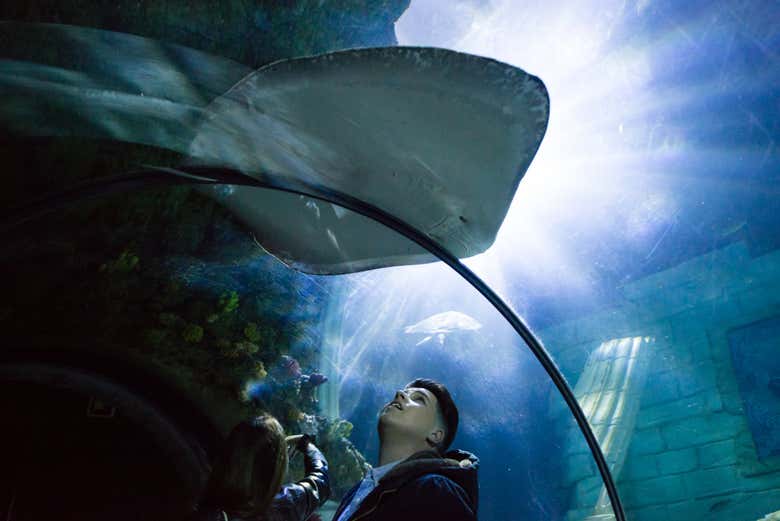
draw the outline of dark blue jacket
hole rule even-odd
[[[464,451],[450,451],[443,458],[433,451],[424,451],[415,454],[398,464],[380,480],[376,487],[363,501],[348,521],[428,521],[437,520],[460,521],[473,521],[477,520],[478,490],[477,474],[478,460],[474,455]],[[359,487],[359,482],[343,499],[333,519],[337,520],[349,503]]]

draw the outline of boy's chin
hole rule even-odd
[[[381,434],[384,431],[396,429],[398,427],[397,418],[393,418],[391,414],[383,413],[379,416],[377,424],[378,428]]]

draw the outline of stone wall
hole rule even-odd
[[[731,363],[728,331],[780,314],[780,250],[752,259],[744,243],[737,243],[622,287],[624,306],[539,332],[539,335],[574,388],[592,352],[613,339],[635,336],[651,337],[648,369],[627,453],[616,478],[629,519],[636,521],[699,519],[731,521],[755,520],[780,508],[780,456],[759,461]],[[593,464],[576,471],[574,463],[566,484],[575,490],[569,519],[583,519],[594,514],[592,483]],[[583,456],[574,452],[572,461]],[[607,454],[608,461],[616,458]]]

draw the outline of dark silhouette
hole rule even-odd
[[[327,460],[306,435],[285,437],[282,427],[273,416],[264,415],[252,420],[239,423],[231,432],[222,452],[216,461],[204,493],[194,513],[190,516],[189,521],[305,521],[329,498],[330,490]],[[288,464],[288,445],[303,452],[306,476],[300,481],[282,486],[282,481]]]

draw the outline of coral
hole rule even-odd
[[[252,355],[258,352],[260,348],[258,345],[252,342],[244,341],[239,341],[234,344],[236,351],[241,354]]]
[[[99,271],[110,274],[118,274],[127,273],[139,268],[139,257],[130,251],[125,249],[116,259],[105,263],[100,266]]]
[[[364,476],[369,467],[364,457],[347,438],[352,432],[352,423],[342,419],[336,419],[331,421],[325,420],[321,421],[318,437],[319,446],[327,456],[331,472],[332,487],[335,497],[343,496],[352,486]]]
[[[328,431],[328,438],[331,439],[345,438],[349,438],[353,429],[353,425],[349,421],[341,419],[335,419],[331,424]]]
[[[284,419],[290,422],[286,425],[288,433],[306,433],[315,436],[315,442],[327,457],[329,463],[331,483],[334,498],[341,497],[357,482],[364,476],[369,467],[364,457],[346,437],[351,431],[352,426],[348,421],[341,419],[329,420],[325,417],[308,414],[292,409]],[[293,458],[290,462],[290,475],[292,479],[300,479],[303,475],[303,466],[300,458]]]
[[[238,308],[239,304],[239,297],[237,291],[230,291],[222,294],[219,299],[218,304],[219,312],[225,314],[229,314],[233,312]]]
[[[246,338],[251,342],[257,342],[262,338],[257,328],[257,324],[253,322],[249,322],[246,326],[243,331]]]
[[[128,352],[165,371],[196,395],[210,396],[209,412],[216,418],[229,408],[247,415],[262,408],[278,416],[290,432],[304,427],[315,434],[331,461],[337,495],[361,476],[366,462],[347,439],[352,425],[342,420],[328,421],[316,415],[316,388],[302,389],[299,380],[275,380],[268,374],[283,354],[295,357],[308,372],[317,364],[318,316],[323,295],[320,289],[313,290],[290,270],[279,270],[277,260],[260,254],[244,227],[218,203],[192,188],[183,186],[111,196],[68,210],[7,249],[16,252],[1,264],[12,303],[0,309],[0,320],[7,338],[25,344],[72,345]],[[240,61],[253,67],[282,58],[368,44],[393,43],[392,26],[408,0],[381,0],[367,8],[359,2],[275,2],[260,0],[232,9],[210,2],[183,14],[174,5],[157,8],[126,1],[86,10],[48,4],[43,18],[33,13],[32,7],[5,13],[10,18],[100,27],[153,37],[163,37]],[[177,153],[148,146],[83,138],[5,139],[1,146],[9,185],[1,195],[8,206],[38,195],[42,186],[51,191],[66,188],[76,182],[131,170],[140,165],[176,166],[183,158]],[[218,10],[219,26],[233,29],[211,34]],[[180,23],[196,30],[170,31],[171,23]],[[250,382],[257,383],[257,393],[248,392]]]
[[[182,337],[186,342],[191,343],[198,343],[202,340],[203,336],[203,329],[201,326],[194,324],[187,324],[182,332]]]

